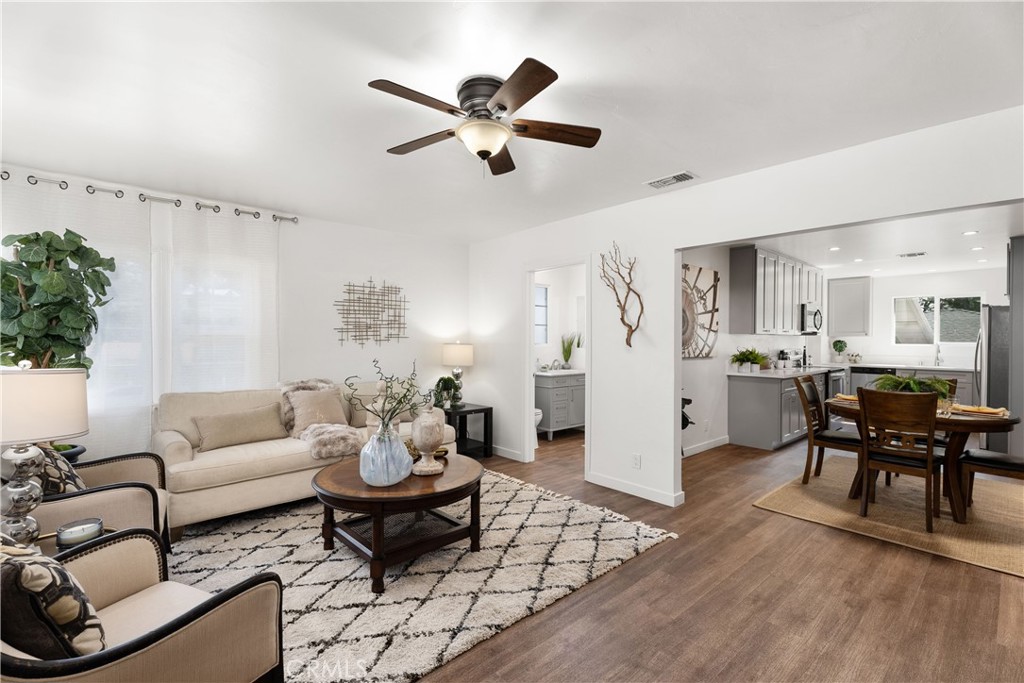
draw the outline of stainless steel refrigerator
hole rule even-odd
[[[1005,407],[1010,405],[1011,314],[1010,306],[995,306],[983,305],[981,312],[981,324],[975,354],[974,382],[975,396],[979,404],[997,407]],[[982,447],[1004,453],[1008,452],[1008,433],[993,433],[982,436]]]

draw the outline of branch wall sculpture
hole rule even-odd
[[[607,254],[601,253],[600,276],[605,285],[613,291],[620,314],[620,321],[627,329],[625,342],[628,347],[632,347],[631,340],[633,334],[639,327],[644,311],[644,306],[641,296],[633,287],[633,272],[636,262],[635,256],[624,260],[617,243],[613,242],[613,250]],[[628,319],[628,309],[631,297],[635,297],[639,309],[637,313],[635,323],[630,323]],[[620,282],[623,290],[620,294]]]

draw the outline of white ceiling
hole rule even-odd
[[[958,119],[1021,105],[1024,99],[1022,3],[1009,3],[226,3],[2,3],[2,157],[4,162],[361,225],[476,241],[655,194],[643,182],[688,169],[704,182]],[[385,78],[456,105],[455,84],[472,73],[510,74],[525,57],[535,57],[557,71],[561,78],[520,110],[521,117],[600,127],[604,136],[593,150],[524,139],[511,141],[517,171],[494,178],[454,139],[400,157],[384,153],[391,146],[451,127],[455,118],[366,87],[370,79]]]
[[[1006,250],[1009,237],[1024,234],[1024,203],[1012,202],[875,221],[868,223],[779,236],[755,240],[758,245],[793,257],[824,269],[826,278],[852,277],[866,275],[877,277],[1006,267]],[[924,252],[921,256],[905,258],[901,254]]]

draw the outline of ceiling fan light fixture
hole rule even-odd
[[[454,132],[456,136],[472,154],[484,160],[499,153],[512,135],[512,130],[507,126],[491,119],[470,119],[459,125]]]

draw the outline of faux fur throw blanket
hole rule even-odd
[[[283,422],[290,435],[310,443],[311,456],[315,459],[326,459],[349,455],[357,455],[365,442],[365,431],[348,425],[332,424],[311,424],[299,434],[294,434],[295,422],[295,413],[290,398],[292,394],[304,391],[314,391],[337,390],[337,386],[329,380],[316,378],[281,384],[283,400]]]

